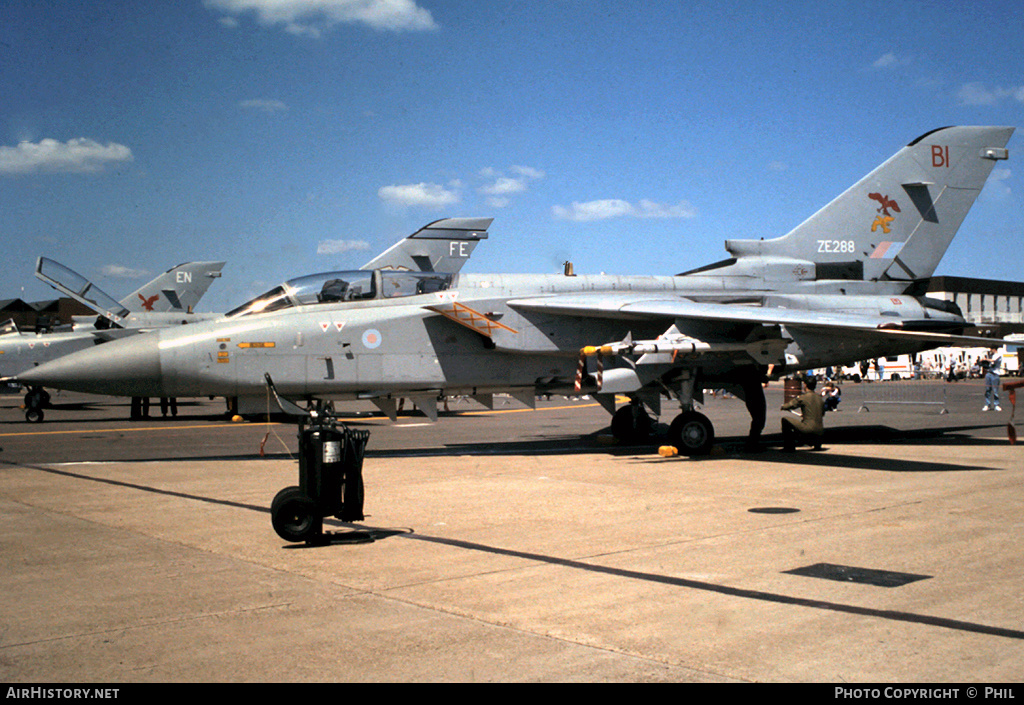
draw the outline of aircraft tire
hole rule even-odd
[[[275,531],[282,539],[292,542],[310,541],[321,533],[322,525],[322,518],[318,515],[315,502],[298,487],[293,486],[282,489],[274,498],[271,505],[272,525]]]
[[[652,421],[649,415],[641,408],[635,408],[632,403],[617,410],[613,416],[611,426],[612,435],[622,443],[635,444],[646,442],[650,438],[652,425]]]
[[[26,421],[32,423],[41,423],[44,419],[44,413],[42,409],[35,407],[30,407],[25,412]]]
[[[695,411],[680,413],[671,424],[669,434],[672,442],[680,453],[691,456],[698,455],[706,455],[710,452],[714,442],[714,432],[713,425],[707,417]]]

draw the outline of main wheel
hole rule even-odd
[[[271,504],[272,524],[275,531],[283,540],[294,542],[308,541],[320,534],[322,529],[322,517],[318,516],[315,502],[296,486],[283,489],[277,493]]]
[[[710,420],[702,414],[692,411],[679,414],[673,421],[670,427],[670,437],[673,443],[681,453],[688,455],[703,455],[709,453],[714,441],[714,431]]]
[[[650,417],[641,406],[632,403],[617,410],[613,416],[611,426],[612,435],[622,443],[633,444],[646,442],[649,438],[651,433],[652,421]]]
[[[44,413],[42,409],[35,407],[30,407],[25,412],[26,421],[33,423],[41,423],[44,419]]]

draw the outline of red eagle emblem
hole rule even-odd
[[[883,195],[879,193],[869,193],[867,197],[880,203],[880,207],[876,210],[886,216],[891,216],[890,209],[896,213],[901,213],[900,208],[895,200],[890,199],[888,195]]]
[[[152,311],[154,304],[159,298],[159,294],[155,294],[147,299],[141,294],[137,294],[142,302],[142,305],[145,311]]]

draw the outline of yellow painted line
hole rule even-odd
[[[0,437],[10,437],[40,435],[53,435],[109,433],[124,433],[154,431],[191,430],[227,428],[260,427],[271,425],[289,425],[275,422],[269,424],[265,422],[255,423],[232,423],[226,422],[222,424],[214,424],[183,426],[161,426],[108,429],[104,428],[51,431],[37,431],[0,434]]]
[[[212,424],[181,426],[156,426],[121,428],[109,429],[105,428],[45,431],[34,431],[7,433],[0,433],[0,438],[9,437],[54,435],[127,433],[153,431],[163,431],[238,428],[253,428],[269,426],[287,426],[292,424],[274,422],[236,423],[225,422],[221,424]],[[512,409],[469,411],[458,411],[452,412],[462,416],[502,414],[592,408],[600,405],[596,403],[545,407],[534,409],[529,407]]]
[[[503,410],[487,410],[477,411],[453,412],[461,415],[478,415],[501,414],[531,412],[537,412],[559,410],[588,408],[600,405],[594,402],[590,404],[569,405],[553,407],[543,407],[535,409],[529,407]]]

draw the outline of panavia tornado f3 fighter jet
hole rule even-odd
[[[294,401],[369,399],[393,419],[398,397],[410,398],[433,419],[440,395],[469,395],[489,406],[495,393],[507,393],[532,406],[538,393],[591,394],[612,414],[612,431],[621,438],[635,441],[647,435],[667,396],[682,409],[670,426],[671,441],[685,454],[707,453],[714,437],[712,422],[693,409],[704,388],[727,388],[745,399],[752,416],[752,438],[759,434],[765,420],[764,378],[778,374],[961,343],[965,321],[954,304],[923,297],[922,281],[931,275],[997,161],[1008,158],[1009,127],[948,127],[920,136],[786,236],[771,240],[731,240],[724,243],[730,258],[675,276],[469,274],[433,267],[426,247],[416,266],[328,273],[292,280],[212,321],[117,341],[43,365],[20,377],[24,383],[113,395],[234,397],[265,409],[267,374],[283,400]],[[445,229],[444,253],[456,256],[490,220],[453,219],[467,234],[463,243]],[[628,396],[631,402],[616,410],[616,395]]]

